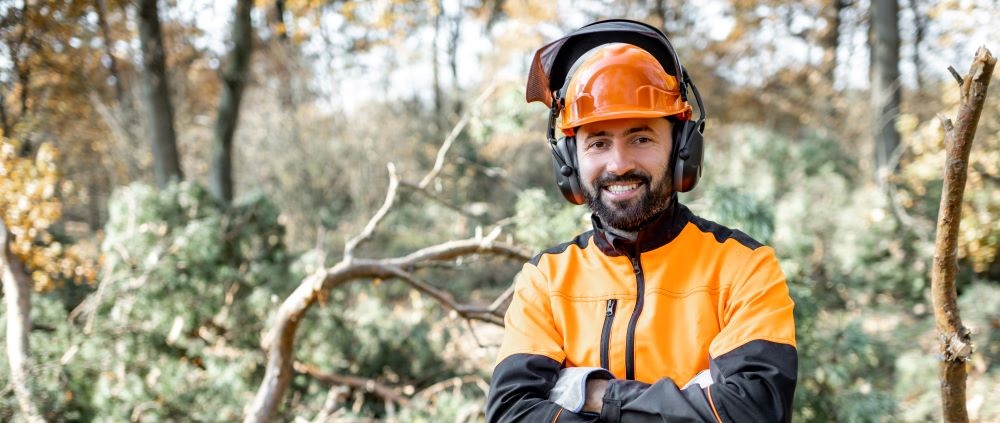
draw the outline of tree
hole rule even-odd
[[[870,20],[872,40],[870,40],[871,54],[871,103],[873,111],[873,138],[874,144],[873,157],[877,180],[881,181],[886,176],[885,172],[893,172],[895,166],[893,157],[900,143],[900,136],[895,124],[900,113],[901,93],[899,64],[900,50],[900,40],[898,24],[898,0],[873,0]]]
[[[243,91],[249,76],[249,65],[252,47],[252,29],[250,17],[252,6],[252,0],[237,0],[231,34],[232,48],[229,53],[228,60],[222,77],[223,87],[219,100],[218,113],[214,134],[213,151],[213,159],[209,185],[214,197],[224,204],[231,204],[233,197],[232,155],[232,144],[238,121],[240,105]]]
[[[173,119],[174,113],[170,98],[168,78],[165,66],[165,52],[158,11],[157,0],[140,0],[138,4],[138,22],[143,64],[141,76],[146,102],[147,116],[149,121],[155,177],[158,187],[163,188],[172,181],[178,181],[184,179],[180,164]]]
[[[31,284],[21,261],[10,249],[8,239],[12,237],[2,219],[0,219],[0,277],[5,297],[6,335],[7,351],[11,373],[11,381],[22,413],[29,423],[44,422],[38,409],[31,377],[29,375],[31,365],[29,335],[31,328]]]
[[[64,249],[49,231],[49,227],[60,218],[62,204],[56,195],[59,184],[59,174],[55,163],[58,156],[57,150],[47,143],[40,144],[34,159],[18,157],[16,143],[0,138],[0,273],[5,299],[6,339],[11,381],[22,414],[31,423],[44,421],[41,414],[32,370],[29,334],[32,328],[31,299],[32,291],[46,291],[54,288],[59,278],[84,282],[94,279],[95,273],[88,264],[83,264],[71,249]]]

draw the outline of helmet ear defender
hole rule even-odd
[[[557,185],[564,198],[573,204],[580,205],[584,203],[585,199],[579,176],[579,172],[577,164],[576,140],[574,136],[555,138],[555,120],[559,117],[561,99],[554,101],[550,113],[547,132],[549,145],[552,151],[553,159],[553,165],[555,172]]]
[[[687,101],[688,86],[694,95],[699,112],[698,120],[679,120],[667,116],[673,123],[673,141],[670,161],[668,165],[672,168],[673,190],[677,192],[688,192],[695,188],[701,176],[703,164],[703,140],[706,112],[700,93],[685,69],[681,65],[675,51],[666,36],[659,30],[643,23],[623,20],[609,20],[595,23],[584,27],[551,45],[561,42],[554,52],[550,52],[552,58],[547,65],[546,84],[553,82],[560,86],[572,76],[565,73],[563,64],[572,63],[589,49],[608,43],[621,43],[632,44],[650,52],[667,68],[672,68],[676,73],[682,101]],[[579,205],[586,202],[578,168],[575,136],[556,137],[556,120],[565,106],[561,90],[550,91],[551,105],[547,131],[548,142],[553,155],[553,162],[557,184],[562,194],[569,202]],[[529,102],[536,98],[531,95],[531,82],[529,81]],[[559,49],[565,49],[570,53],[560,53]]]
[[[671,152],[671,165],[673,169],[673,191],[678,192],[689,192],[696,186],[701,176],[703,165],[703,134],[705,125],[704,120],[704,109],[700,95],[694,85],[684,71],[685,83],[692,87],[701,115],[697,121],[687,120],[674,123],[674,134],[673,148]]]

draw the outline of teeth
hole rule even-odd
[[[611,185],[607,186],[607,190],[612,193],[617,194],[623,193],[634,189],[638,187],[639,183],[634,183],[627,185]]]

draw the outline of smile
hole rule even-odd
[[[604,186],[604,191],[611,195],[610,197],[617,199],[628,197],[635,193],[642,184],[641,182],[629,182],[627,183],[615,183]]]

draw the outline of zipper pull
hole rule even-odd
[[[606,316],[613,316],[615,312],[615,308],[617,301],[617,299],[609,299],[607,303],[606,314]]]

